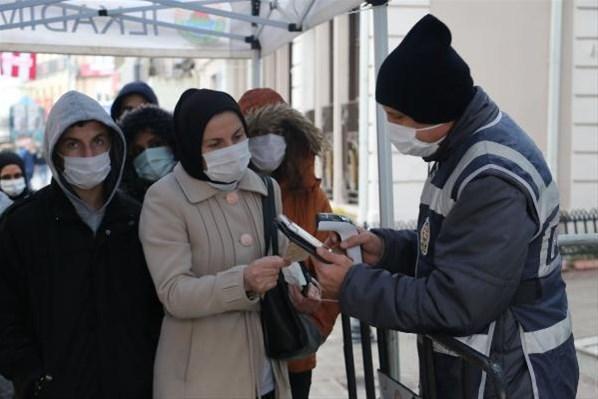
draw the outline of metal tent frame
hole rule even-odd
[[[0,51],[19,51],[101,55],[165,57],[228,58],[241,58],[252,59],[252,83],[254,87],[260,86],[261,78],[260,68],[262,57],[284,44],[289,42],[297,35],[335,16],[346,12],[365,3],[372,6],[374,22],[374,64],[376,73],[388,52],[387,0],[131,0],[113,1],[89,0],[84,3],[79,0],[0,0]],[[200,47],[170,48],[169,43],[163,48],[117,48],[86,42],[91,37],[81,37],[81,43],[70,43],[66,45],[38,40],[46,33],[50,34],[64,33],[59,39],[75,36],[79,24],[86,25],[97,34],[91,38],[104,39],[106,34],[117,27],[123,32],[125,23],[141,24],[144,30],[131,32],[130,44],[144,37],[151,39],[161,29],[227,40],[232,45],[228,48]],[[380,210],[380,227],[394,227],[391,147],[386,135],[384,111],[378,105],[376,115]],[[174,9],[200,13],[229,20],[240,32],[232,28],[228,31],[198,26],[164,18],[161,12]],[[72,32],[66,32],[67,22],[73,23]],[[63,24],[64,31],[57,30],[52,24]],[[58,11],[58,15],[47,15],[48,9]],[[229,9],[222,9],[221,5],[227,5]]]
[[[269,54],[301,33],[325,21],[359,6],[363,0],[129,0],[0,0],[0,49],[7,51],[53,52],[75,54],[170,57],[223,58],[256,58],[255,53]],[[213,45],[183,42],[185,46],[177,48],[178,42],[167,42],[161,47],[153,48],[151,44],[138,47],[139,37],[128,40],[131,46],[123,48],[104,43],[117,28],[124,34],[124,24],[143,25],[143,31],[130,31],[130,36],[143,36],[155,38],[159,30],[172,32],[194,34],[203,38],[228,39],[228,43]],[[91,43],[60,43],[71,39],[79,25],[88,25],[96,35]],[[184,11],[204,15],[209,21],[173,20],[172,13]],[[60,42],[48,42],[45,36],[56,36]],[[67,23],[74,25],[71,32],[67,32]],[[42,40],[35,40],[36,32]]]

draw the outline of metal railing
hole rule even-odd
[[[598,208],[589,210],[576,210],[568,212],[565,211],[561,212],[559,228],[560,235],[558,240],[561,254],[567,257],[578,257],[583,256],[598,257]]]
[[[486,372],[491,381],[498,399],[507,399],[506,386],[503,370],[499,364],[492,362],[488,356],[478,352],[455,338],[441,335],[427,335],[422,338],[429,342],[422,345],[424,352],[421,369],[426,371],[420,378],[421,395],[416,394],[400,382],[393,379],[389,376],[389,363],[387,345],[387,335],[390,331],[376,328],[380,368],[378,372],[378,376],[381,381],[381,398],[438,399],[442,397],[436,392],[436,387],[433,363],[431,358],[432,350],[432,342],[438,343],[461,358]],[[375,378],[371,344],[370,326],[360,321],[360,336],[363,359],[365,394],[365,399],[376,399]],[[350,320],[348,316],[342,315],[343,343],[347,376],[348,399],[358,399],[354,355]]]

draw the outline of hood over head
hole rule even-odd
[[[24,178],[25,182],[25,188],[21,194],[16,197],[12,197],[13,201],[17,198],[22,198],[30,194],[30,182],[27,176],[25,163],[23,159],[17,154],[11,151],[2,151],[0,154],[0,173],[4,167],[10,165],[16,165],[20,168]]]
[[[158,99],[155,93],[151,87],[146,83],[142,81],[136,81],[127,84],[122,87],[114,101],[111,106],[110,115],[114,120],[118,119],[121,106],[122,102],[125,97],[129,95],[136,94],[141,96],[147,100],[151,104],[158,105]]]
[[[59,98],[49,113],[45,130],[43,147],[44,157],[50,169],[55,180],[70,200],[78,205],[87,206],[77,195],[70,184],[66,181],[62,173],[57,167],[55,160],[57,156],[55,148],[60,138],[68,128],[80,122],[96,121],[106,126],[113,134],[110,152],[111,164],[111,170],[104,182],[106,198],[103,209],[105,208],[115,195],[122,176],[126,154],[126,146],[124,136],[120,128],[107,113],[99,103],[86,95],[76,91],[69,91]]]
[[[322,151],[326,149],[326,141],[321,131],[302,113],[285,103],[278,103],[280,104],[269,105],[251,110],[245,116],[247,124],[247,133],[248,137],[253,137],[269,133],[274,133],[279,134],[284,137],[287,143],[292,143],[295,138],[299,138],[306,142],[309,149],[314,155],[320,155]]]
[[[0,170],[6,166],[8,165],[15,164],[19,166],[23,172],[24,174],[25,172],[25,165],[23,159],[17,154],[11,151],[4,151],[0,152]]]
[[[184,170],[191,176],[199,180],[212,181],[204,172],[203,167],[202,143],[205,129],[212,117],[225,112],[233,112],[238,116],[246,132],[247,128],[245,121],[238,104],[230,95],[224,92],[206,89],[188,89],[181,96],[176,105],[174,112],[174,129],[176,145],[180,162]]]
[[[247,91],[242,95],[238,102],[242,113],[245,115],[257,109],[265,106],[286,103],[280,94],[274,90],[269,88],[255,88]]]
[[[314,170],[314,158],[329,148],[323,134],[304,114],[284,103],[280,103],[253,109],[246,116],[248,137],[253,137],[270,133],[278,134],[284,138],[287,145],[285,157],[281,165],[272,175],[282,185],[287,185],[292,188],[305,187],[310,187],[317,183]]]
[[[15,164],[20,167],[21,171],[26,179],[26,171],[25,164],[22,158],[17,154],[11,151],[2,151],[0,154],[0,171],[7,165]]]

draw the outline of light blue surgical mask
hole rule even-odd
[[[171,148],[164,146],[159,147],[149,148],[138,155],[133,162],[137,175],[142,178],[153,182],[158,180],[172,171],[176,163]]]

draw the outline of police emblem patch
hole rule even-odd
[[[420,230],[420,253],[425,256],[428,254],[430,237],[430,221],[428,216],[425,221]]]

